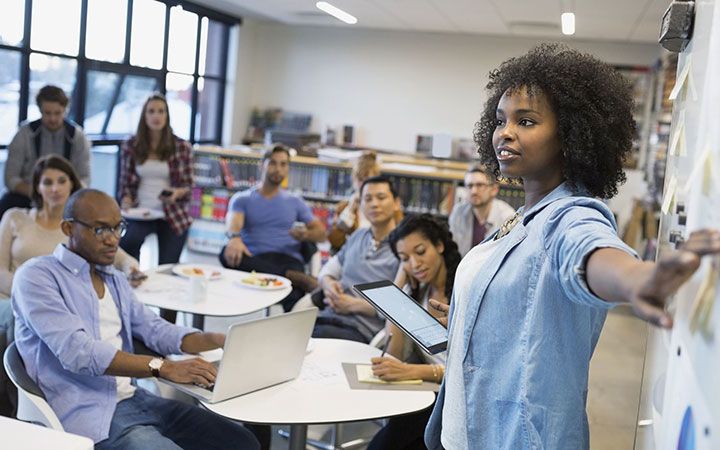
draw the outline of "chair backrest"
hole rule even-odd
[[[17,419],[42,425],[60,431],[64,431],[62,425],[54,412],[46,400],[42,391],[32,378],[27,374],[24,363],[17,349],[15,341],[6,349],[3,361],[6,373],[18,390],[18,400]]]

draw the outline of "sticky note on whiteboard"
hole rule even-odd
[[[677,125],[674,131],[671,141],[669,151],[669,155],[686,156],[687,154],[686,146],[685,129],[685,119],[683,111],[679,116]]]
[[[690,74],[691,68],[691,59],[689,55],[685,61],[685,65],[676,80],[676,82],[669,96],[669,100],[675,100],[678,96],[681,91],[688,83],[688,78],[692,75]]]
[[[702,193],[707,197],[710,193],[711,185],[713,177],[712,178],[713,167],[712,162],[713,164],[712,152],[708,149],[704,154],[704,161],[702,161],[703,166],[702,177]]]
[[[662,204],[661,209],[664,214],[668,214],[674,201],[676,193],[677,187],[677,178],[673,175],[667,185],[666,191],[665,191]]]

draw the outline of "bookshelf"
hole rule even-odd
[[[262,153],[249,147],[225,148],[206,146],[196,146],[193,151],[193,167],[195,180],[189,214],[196,220],[191,228],[188,239],[189,248],[196,251],[218,254],[224,242],[224,219],[228,209],[230,197],[236,192],[255,186],[259,178]],[[446,218],[452,212],[452,207],[466,195],[463,185],[464,172],[470,163],[416,158],[408,155],[396,155],[382,154],[381,172],[393,179],[406,214],[429,213]],[[312,209],[315,216],[330,227],[336,205],[341,200],[348,198],[352,192],[351,170],[352,164],[348,162],[326,162],[313,157],[295,156],[291,161],[289,174],[285,187],[291,192],[304,198]],[[502,185],[498,197],[517,208],[524,203],[523,191],[520,186]]]

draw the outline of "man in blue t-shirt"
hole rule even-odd
[[[229,211],[226,217],[226,233],[228,241],[220,254],[220,261],[224,267],[247,271],[255,270],[259,272],[271,273],[287,277],[293,282],[293,292],[281,302],[287,312],[305,292],[314,289],[317,285],[312,278],[304,274],[304,260],[301,250],[302,243],[313,243],[325,240],[325,227],[313,214],[303,200],[283,190],[280,186],[289,173],[290,154],[286,147],[278,145],[265,153],[262,164],[262,184],[246,191],[237,193],[231,198]]]

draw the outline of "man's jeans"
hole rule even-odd
[[[108,439],[95,444],[95,450],[136,449],[169,450],[239,449],[258,450],[259,445],[252,433],[239,424],[208,411],[191,405],[158,397],[138,388],[133,397],[122,401],[117,405],[112,421]]]

